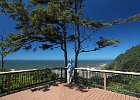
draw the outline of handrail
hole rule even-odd
[[[140,73],[132,72],[125,72],[119,71],[105,70],[100,70],[87,68],[74,68],[77,70],[81,70],[90,71],[97,72],[110,73],[121,74],[134,75],[140,75]]]
[[[40,71],[46,69],[50,70],[49,69],[51,70],[56,69],[65,68],[63,67],[55,67],[53,68],[46,68],[38,69],[34,69],[22,70],[11,71],[5,72],[0,72],[0,76],[1,74],[5,74],[12,73],[10,74],[15,73],[28,72],[35,71]]]

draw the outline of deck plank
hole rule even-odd
[[[121,100],[122,96],[122,94],[117,93],[118,95],[116,99],[117,100]]]
[[[108,92],[103,92],[106,90],[100,90],[102,91],[98,90],[99,92],[100,93],[96,95],[96,98],[95,96],[93,100],[99,100],[99,98],[103,98],[102,94],[103,95],[107,93]]]
[[[124,93],[123,95],[122,93],[121,100],[126,100]]]
[[[0,100],[140,100],[139,98],[134,97],[126,95],[113,92],[109,91],[106,91],[102,89],[97,88],[93,88],[81,85],[74,84],[61,83],[59,82],[55,84],[48,86],[50,85],[44,85],[29,89],[15,93],[4,96],[0,98]]]
[[[89,99],[94,100],[98,97],[98,96],[101,91],[97,88],[96,87],[96,91],[91,90],[93,91],[92,97]]]
[[[115,93],[113,92],[111,92],[110,97],[109,95],[108,100],[113,100],[113,97]]]
[[[92,89],[90,94],[84,99],[87,100],[93,100],[95,97],[95,95],[98,95],[98,90],[99,92],[98,88],[93,88],[95,89]]]

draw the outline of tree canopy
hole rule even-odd
[[[86,27],[90,27],[94,29],[97,29],[103,27],[111,26],[111,24],[107,23],[103,23],[100,21],[95,21],[89,22],[89,19],[87,18],[82,19],[81,17],[82,15],[82,9],[78,10],[75,14],[74,9],[75,9],[73,3],[76,1],[74,0],[48,0],[43,0],[39,1],[33,0],[29,0],[29,2],[25,4],[23,1],[24,0],[14,0],[11,2],[7,0],[1,0],[0,4],[1,8],[1,11],[9,17],[16,21],[16,24],[15,29],[20,30],[20,33],[9,33],[7,40],[6,39],[8,46],[12,46],[11,52],[19,50],[22,46],[25,50],[32,48],[31,42],[42,42],[42,44],[40,47],[44,49],[44,50],[49,48],[53,49],[53,47],[55,48],[59,47],[55,45],[61,45],[63,48],[64,34],[62,31],[63,27],[64,27],[64,23],[79,24]],[[75,40],[76,38],[77,37],[72,34],[66,36],[67,41]],[[78,2],[82,2],[82,0],[75,0]]]
[[[2,11],[2,12],[8,16],[9,17],[16,21],[16,24],[15,29],[20,30],[21,30],[20,33],[10,33],[8,36],[7,41],[8,45],[14,47],[10,50],[12,51],[16,51],[20,49],[22,46],[26,50],[30,49],[32,47],[31,43],[34,42],[42,42],[42,46],[39,46],[44,49],[44,50],[50,48],[52,49],[58,47],[55,45],[61,45],[61,47],[63,47],[64,35],[62,31],[63,27],[64,27],[64,23],[69,23],[74,24],[78,22],[75,21],[79,21],[79,20],[78,20],[82,14],[82,11],[80,10],[76,13],[74,13],[74,8],[72,8],[72,2],[74,2],[75,1],[70,2],[69,0],[64,1],[60,0],[42,0],[44,1],[29,0],[29,3],[25,4],[24,4],[22,0],[14,0],[11,2],[7,0],[1,0],[0,7],[1,5]],[[104,24],[98,21],[92,22],[89,23],[87,19],[87,18],[80,20],[78,23],[82,24],[81,25],[90,27],[95,28],[103,26],[108,26],[110,25],[106,23]],[[75,39],[75,36],[72,34],[68,35],[70,36],[66,36],[67,41],[70,41]]]
[[[76,46],[75,47],[75,51],[78,55],[81,52],[87,52],[99,50],[104,47],[113,45],[121,42],[121,40],[119,39],[111,39],[105,38],[101,36],[99,41],[94,41],[94,39],[92,39],[96,46],[91,50],[86,50],[85,47],[82,47],[82,43],[90,39],[95,32],[102,28],[112,26],[116,24],[131,22],[140,19],[140,14],[136,15],[124,20],[120,19],[116,19],[111,22],[104,23],[100,20],[91,21],[92,19],[87,18],[83,18],[82,3],[83,5],[84,0],[29,0],[25,4],[24,0],[0,0],[0,6],[2,13],[7,15],[8,17],[13,19],[16,23],[15,29],[20,30],[20,32],[18,33],[9,33],[6,39],[6,43],[1,43],[1,46],[5,45],[9,47],[9,51],[7,52],[15,52],[22,48],[26,50],[33,49],[34,52],[38,49],[36,48],[42,48],[43,50],[50,49],[61,48],[65,53],[67,56],[67,43],[70,42],[75,42],[73,43],[78,45]],[[67,29],[72,26],[77,27],[74,31],[74,33],[68,33]],[[93,32],[92,33],[88,33],[85,28],[91,28]],[[84,28],[84,32],[80,31],[79,26],[85,27]],[[32,43],[37,41],[38,45],[34,47],[33,47]],[[83,33],[84,33],[83,38],[82,35]]]

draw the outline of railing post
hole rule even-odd
[[[77,83],[77,69],[74,69],[74,82]]]
[[[10,94],[10,90],[11,82],[11,73],[9,73],[8,76],[8,81],[7,90],[7,94]]]
[[[106,90],[106,82],[107,74],[108,73],[104,72],[104,90]]]
[[[60,67],[61,69],[61,79],[62,81],[62,76],[63,72],[62,67]]]
[[[85,74],[84,76],[84,70],[82,70],[83,78],[82,82],[83,80],[83,85],[84,83],[84,78]]]
[[[65,82],[67,82],[67,68],[65,68]]]

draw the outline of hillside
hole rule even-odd
[[[130,72],[140,72],[140,44],[136,46],[134,46],[126,51],[124,54],[121,54],[118,56],[116,58],[108,67],[105,68],[108,70],[116,70]]]

